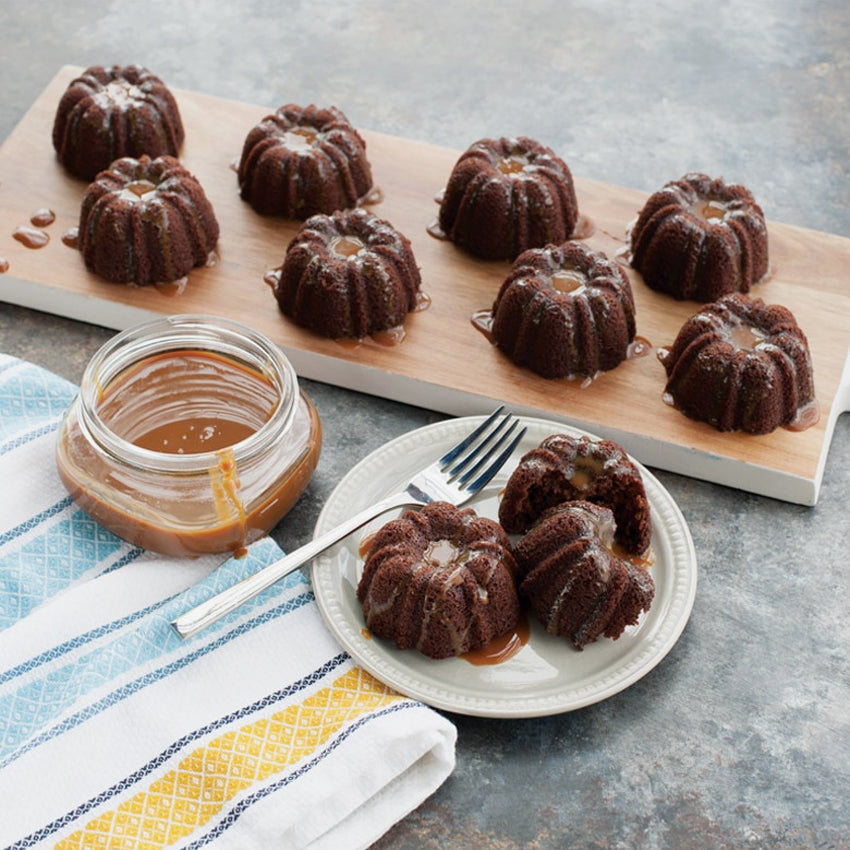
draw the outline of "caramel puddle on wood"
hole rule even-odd
[[[176,297],[181,295],[185,291],[188,284],[188,276],[186,275],[174,281],[160,283],[154,284],[157,291],[167,297]]]
[[[41,248],[48,244],[49,240],[49,235],[42,230],[26,225],[22,225],[15,229],[12,235],[14,239],[28,248],[35,249]]]
[[[14,239],[29,249],[41,249],[49,243],[51,237],[42,229],[55,221],[55,213],[47,208],[40,208],[30,215],[30,225],[22,225],[16,228],[12,234]]]
[[[47,208],[41,208],[31,215],[30,222],[33,226],[42,228],[48,226],[54,222],[56,217],[54,212]]]

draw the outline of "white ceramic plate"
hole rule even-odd
[[[528,642],[515,656],[499,664],[477,666],[461,658],[433,660],[414,650],[399,651],[392,643],[366,634],[356,588],[363,567],[358,548],[364,537],[392,517],[386,514],[315,560],[312,569],[313,590],[325,622],[341,644],[359,664],[384,683],[435,708],[476,716],[508,718],[540,716],[573,710],[606,699],[636,682],[660,662],[678,640],[692,610],[697,584],[696,554],[687,524],[671,496],[648,470],[639,465],[651,507],[655,561],[651,568],[657,590],[649,612],[617,640],[602,639],[577,652],[567,640],[550,636],[534,621]],[[369,455],[351,470],[333,491],[317,521],[317,536],[364,507],[404,487],[410,476],[454,445],[484,417],[467,417],[448,420],[404,434]],[[521,455],[553,433],[583,434],[561,423],[524,417],[528,433],[499,475],[469,505],[482,515],[497,519],[499,494]]]

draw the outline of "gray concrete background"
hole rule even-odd
[[[461,149],[482,135],[527,134],[555,148],[577,176],[649,191],[693,168],[747,184],[771,219],[849,236],[850,12],[844,0],[616,3],[612,0],[508,3],[327,0],[321,3],[79,1],[0,5],[0,139],[5,138],[60,66],[141,62],[172,85],[273,107],[286,102],[337,104],[357,126]],[[494,848],[805,848],[850,847],[848,776],[850,760],[850,642],[847,558],[850,428],[846,415],[838,423],[817,508],[803,508],[658,471],[692,529],[700,565],[700,585],[692,618],[677,646],[658,668],[630,689],[596,706],[551,718],[508,721],[453,717],[459,729],[457,770],[438,792],[376,844],[379,849]],[[274,534],[287,549],[307,540],[327,494],[354,463],[391,437],[442,417],[438,414],[305,380],[325,424],[324,456],[306,494]],[[35,361],[77,381],[89,357],[113,332],[0,303],[0,350]]]

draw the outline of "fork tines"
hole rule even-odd
[[[504,413],[498,422],[495,422],[504,409],[502,405],[460,442],[441,458],[440,463],[443,468],[453,479],[459,475],[458,483],[475,493],[485,486],[502,467],[525,433],[525,426],[518,431],[519,420],[510,413]]]

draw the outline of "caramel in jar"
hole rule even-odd
[[[283,353],[261,335],[235,322],[196,316],[177,316],[148,323],[120,334],[96,354],[85,373],[79,393],[64,417],[57,443],[57,467],[64,484],[79,506],[106,528],[138,546],[171,555],[188,556],[221,552],[240,552],[247,544],[269,532],[294,504],[311,478],[320,454],[321,428],[316,408],[298,386],[294,371]]]

